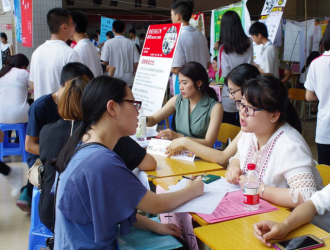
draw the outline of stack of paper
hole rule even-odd
[[[254,211],[248,211],[244,209],[243,204],[243,191],[239,191],[233,192],[227,194],[221,201],[218,205],[212,214],[196,213],[208,223],[213,223],[230,220],[234,219],[253,215],[263,213],[274,211],[278,209],[267,202],[261,199],[260,200],[259,209]]]
[[[201,196],[191,200],[168,213],[173,213],[190,212],[208,214],[212,214],[214,210],[218,207],[219,203],[228,192],[240,190],[240,187],[236,185],[231,185],[223,178],[215,181],[209,184],[204,184],[204,194]],[[182,179],[178,184],[173,186],[169,186],[169,192],[174,192],[183,189],[186,185],[187,179]]]

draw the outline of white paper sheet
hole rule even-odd
[[[142,184],[143,185],[149,190],[150,190],[150,184],[149,186],[148,176],[145,172],[140,170],[137,168],[136,168],[132,171],[140,181]]]
[[[204,184],[204,193],[203,195],[192,200],[169,212],[171,213],[190,212],[208,214],[212,214],[220,202],[227,193],[227,192],[231,192],[240,190],[239,185],[234,185],[227,183],[224,177],[220,179],[208,184]],[[187,179],[182,179],[178,184],[173,186],[169,186],[170,190],[166,192],[174,192],[183,189],[186,185]]]

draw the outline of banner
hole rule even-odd
[[[108,31],[112,31],[112,27],[114,20],[114,19],[107,18],[105,17],[101,17],[101,23],[100,36],[100,40],[99,42],[101,43],[105,41],[107,41],[106,34]]]
[[[212,58],[216,57],[219,51],[215,50],[214,51],[214,46],[215,42],[219,41],[220,35],[221,22],[223,14],[228,11],[235,11],[240,17],[242,22],[243,30],[244,28],[246,34],[248,35],[248,31],[250,26],[250,16],[248,11],[246,5],[247,0],[243,0],[243,1],[213,10],[212,11],[211,21],[210,48],[210,53],[212,54]]]
[[[16,38],[17,42],[23,43],[22,42],[22,27],[21,10],[21,0],[14,0],[14,16],[16,31]]]
[[[5,12],[7,12],[11,10],[11,5],[10,0],[2,0],[3,10]]]
[[[146,116],[150,116],[157,112],[162,106],[164,97],[168,82],[176,47],[181,31],[181,24],[162,24],[160,25],[151,25],[149,26],[144,45],[141,55],[132,90],[134,96],[136,100],[142,101],[143,112]],[[156,125],[154,129],[156,129]]]
[[[282,35],[281,28],[279,29],[280,23],[281,25],[281,20],[287,0],[266,0],[262,11],[261,16],[259,21],[264,23],[267,27],[268,33],[268,39],[272,41],[272,42],[275,46],[280,47],[282,44]],[[261,56],[261,52],[263,45],[258,45],[254,43],[253,42],[254,50],[254,56],[253,56],[255,64],[260,64]]]
[[[25,47],[33,47],[33,24],[32,20],[33,16],[33,7],[32,0],[21,0],[21,11],[22,35],[22,45]]]
[[[205,35],[205,26],[204,17],[204,13],[200,12],[201,13],[194,14],[193,13],[189,22],[189,25],[193,27],[201,32]]]
[[[326,28],[329,22],[329,20],[326,20],[321,22],[315,23],[313,37],[313,44],[312,51],[319,51],[319,48],[320,42],[322,38]]]

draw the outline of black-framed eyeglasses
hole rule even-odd
[[[230,91],[228,87],[227,91],[234,97],[234,94],[237,92],[241,90],[241,88],[233,91]]]
[[[256,111],[264,111],[264,109],[260,108],[258,109],[248,105],[243,104],[241,101],[235,101],[236,107],[240,112],[243,108],[245,109],[245,113],[249,116],[254,116]]]
[[[138,101],[132,100],[124,99],[122,100],[130,103],[132,103],[136,110],[137,111],[139,111],[141,109],[142,105],[142,101]]]

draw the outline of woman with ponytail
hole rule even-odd
[[[147,126],[151,127],[173,114],[175,119],[175,131],[168,129],[161,131],[157,136],[170,140],[183,137],[188,137],[192,140],[209,147],[213,146],[216,140],[222,120],[223,112],[222,105],[218,101],[215,91],[209,87],[208,75],[205,69],[200,63],[194,62],[190,62],[181,67],[178,73],[181,93],[173,97],[157,112],[152,116],[147,117]]]
[[[30,87],[29,78],[29,73],[26,69],[29,64],[29,60],[25,55],[21,54],[16,55],[11,57],[11,59],[7,65],[1,69],[0,74],[0,123],[6,123],[10,124],[21,123],[26,123],[28,120],[28,114],[29,104],[27,103],[28,91],[28,87]]]
[[[82,120],[78,128],[74,132],[61,152],[56,163],[58,172],[54,187],[56,203],[55,220],[55,249],[59,250],[66,249],[116,249],[116,240],[119,223],[121,234],[128,234],[132,226],[162,234],[180,236],[181,232],[175,225],[157,223],[136,213],[138,209],[148,213],[157,214],[169,211],[194,198],[203,194],[203,183],[201,177],[189,182],[185,188],[177,192],[160,194],[158,195],[146,189],[130,170],[126,167],[123,161],[113,150],[117,142],[121,137],[135,134],[138,121],[137,117],[141,102],[135,101],[130,88],[121,80],[105,76],[99,76],[91,81],[85,88],[81,102]]]
[[[297,117],[296,111],[288,106],[288,93],[285,87],[278,79],[271,76],[259,76],[255,79],[250,80],[247,84],[243,86],[243,96],[241,101],[236,101],[237,108],[240,112],[240,119],[242,134],[237,145],[237,153],[231,158],[226,177],[227,181],[234,184],[242,184],[244,175],[247,171],[247,166],[250,162],[256,164],[256,170],[260,183],[259,191],[260,197],[274,204],[285,207],[294,208],[298,205],[308,200],[312,194],[323,187],[321,178],[314,164],[311,152],[307,144],[301,135],[294,127],[296,127],[296,121],[291,117]]]

